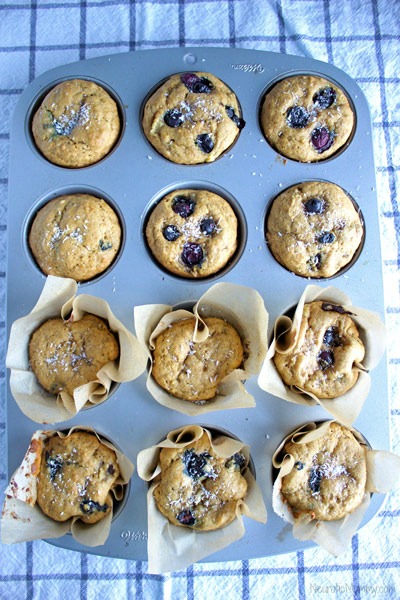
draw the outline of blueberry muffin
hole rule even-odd
[[[56,521],[62,522],[74,517],[79,517],[84,523],[95,523],[104,518],[110,511],[114,503],[110,492],[119,476],[119,466],[115,452],[107,446],[101,443],[95,435],[87,432],[77,431],[67,437],[63,438],[56,435],[48,439],[44,444],[41,460],[40,469],[37,480],[37,501],[44,514]]]
[[[296,519],[307,514],[313,519],[328,521],[338,520],[353,512],[361,503],[365,495],[366,481],[366,456],[365,447],[360,444],[350,430],[336,422],[332,422],[325,435],[313,441],[302,443],[286,442],[282,453],[291,455],[294,459],[294,468],[282,478],[281,492]]]
[[[208,436],[205,432],[200,439],[182,448],[161,448],[159,459],[160,473],[155,480],[157,485],[153,491],[153,495],[158,509],[173,525],[188,527],[195,530],[206,531],[219,529],[226,526],[236,518],[236,507],[238,502],[245,497],[247,490],[247,483],[242,474],[243,469],[247,466],[247,461],[243,453],[237,453],[227,459],[217,455],[210,444]]]
[[[200,72],[186,72],[172,75],[150,96],[144,107],[142,123],[144,134],[153,147],[163,156],[174,163],[183,164],[195,164],[212,162],[220,156],[234,143],[245,123],[241,115],[241,110],[235,93],[224,83],[212,74]]]
[[[205,318],[204,321],[209,330],[209,336],[202,342],[194,342],[193,338],[196,321],[194,317],[175,321],[154,340],[152,375],[158,384],[173,396],[187,401],[196,402],[210,400],[217,395],[220,382],[230,373],[243,365],[244,351],[241,339],[235,328],[224,320],[214,317]]]
[[[303,277],[316,278],[325,278],[333,276],[350,262],[360,246],[363,236],[363,223],[352,201],[340,186],[322,181],[310,181],[293,186],[278,195],[273,202],[267,220],[267,230],[266,234],[268,245],[276,260],[289,270]]]
[[[75,193],[58,197],[50,201],[39,210],[32,223],[29,234],[29,246],[36,261],[44,274],[70,278],[80,281],[86,281],[105,271],[111,264],[119,251],[121,243],[121,226],[117,214],[104,200],[88,194]]]
[[[314,75],[298,75],[286,78],[280,81],[268,91],[261,106],[260,121],[262,130],[269,144],[281,154],[286,157],[301,162],[314,162],[323,160],[333,155],[349,141],[354,127],[355,120],[353,111],[348,98],[342,89],[333,82]]]
[[[73,79],[62,82],[49,91],[34,115],[32,125],[32,131],[35,142],[39,150],[50,162],[63,167],[76,168],[83,167],[96,163],[110,152],[118,139],[121,127],[120,120],[116,103],[104,89],[94,82],[78,79]]]
[[[183,189],[171,193],[164,197],[156,206],[151,213],[146,228],[146,239],[153,255],[160,264],[171,273],[188,278],[200,278],[212,275],[221,270],[229,261],[237,249],[238,239],[238,224],[236,215],[228,202],[218,195],[206,190]]]
[[[304,307],[296,344],[288,352],[282,353],[276,351],[273,360],[276,367],[284,383],[313,394],[320,399],[333,399],[343,394],[352,388],[357,381],[359,372],[358,366],[364,358],[365,348],[351,313],[347,311],[341,306],[322,301],[315,301],[304,305]]]
[[[92,314],[86,313],[79,321],[66,321],[61,318],[53,318],[46,321],[33,332],[29,344],[29,358],[30,366],[41,386],[51,394],[57,394],[62,391],[66,391],[72,396],[75,389],[82,385],[96,380],[98,371],[108,363],[119,358],[119,342],[104,320]]]

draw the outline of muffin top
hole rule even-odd
[[[297,342],[289,351],[282,353],[276,351],[273,360],[276,367],[284,383],[309,392],[321,399],[333,399],[345,393],[354,386],[358,378],[359,369],[357,365],[363,360],[365,352],[364,344],[360,338],[359,332],[350,312],[346,311],[343,307],[322,301],[316,301],[305,304],[299,329]]]
[[[172,192],[163,198],[152,211],[146,227],[146,237],[153,255],[162,266],[172,273],[187,278],[199,278],[209,276],[218,272],[226,265],[236,250],[238,242],[238,225],[236,215],[228,202],[220,196],[207,190],[193,189],[183,189]]]
[[[145,104],[142,122],[143,130],[147,139],[160,154],[172,162],[180,164],[195,164],[212,162],[227,150],[237,138],[245,123],[241,116],[241,110],[235,93],[222,81],[210,73],[198,72],[186,72],[172,75],[152,94]]]
[[[288,503],[295,517],[307,514],[313,519],[328,521],[341,519],[355,510],[361,503],[364,497],[366,482],[366,459],[365,448],[359,443],[350,430],[336,422],[332,422],[325,435],[307,443],[297,443],[290,441],[285,444],[283,452],[292,455],[294,459],[294,466],[290,472],[282,478],[282,485],[281,492]]]
[[[119,356],[119,344],[116,337],[111,331],[105,321],[95,315],[87,313],[77,321],[66,321],[61,318],[52,318],[47,320],[33,332],[29,344],[29,359],[31,368],[43,388],[51,394],[57,394],[62,391],[67,391],[72,397],[74,389],[89,382],[96,380],[98,371],[109,362],[116,360]]]
[[[263,132],[269,144],[285,157],[301,162],[314,162],[323,160],[331,156],[347,143],[353,131],[355,118],[348,98],[342,89],[333,82],[314,75],[298,75],[285,78],[272,87],[267,93],[262,104],[260,116],[260,123]]]
[[[32,124],[32,131],[36,145],[43,155],[51,162],[60,166],[74,168],[84,167],[95,163],[108,154],[117,141],[121,127],[117,105],[108,93],[99,85],[91,81],[76,79],[72,79],[60,83],[48,92],[34,116]]]
[[[235,519],[237,502],[246,496],[247,483],[242,474],[247,462],[245,456],[241,453],[237,453],[228,458],[219,457],[210,444],[208,436],[205,432],[200,439],[182,448],[162,448],[159,457],[160,474],[156,478],[157,485],[153,491],[153,495],[158,509],[173,525],[182,526],[197,530],[204,531],[216,530],[227,525]]]
[[[158,384],[168,392],[175,397],[193,402],[210,400],[217,395],[220,382],[231,372],[242,365],[244,353],[242,341],[236,329],[224,320],[214,317],[208,317],[203,319],[209,330],[209,336],[202,342],[194,342],[193,337],[196,322],[195,318],[182,319],[174,322],[157,337],[154,342],[152,375]]]
[[[267,242],[274,257],[289,270],[303,277],[318,278],[331,277],[350,262],[360,246],[363,235],[363,225],[359,213],[355,208],[352,201],[342,188],[334,184],[322,181],[309,181],[292,186],[277,196],[272,203],[267,220]]]
[[[71,278],[77,281],[85,281],[92,278],[106,270],[111,264],[118,253],[121,243],[121,226],[117,215],[110,205],[103,200],[88,194],[77,193],[60,196],[50,201],[39,210],[34,219],[29,234],[29,244],[35,259],[44,274]]]
[[[86,523],[94,523],[104,518],[111,510],[113,501],[110,491],[119,476],[119,466],[115,452],[107,446],[101,443],[94,434],[81,431],[77,431],[64,438],[56,435],[46,441],[43,448],[37,489],[37,501],[42,511],[51,518],[57,521],[65,521],[72,517],[78,517]]]

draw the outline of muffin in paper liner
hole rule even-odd
[[[287,522],[293,525],[292,532],[295,538],[302,541],[311,540],[335,556],[342,554],[348,547],[369,506],[372,493],[387,493],[396,485],[400,477],[400,456],[384,450],[373,450],[365,439],[358,431],[351,427],[346,427],[354,436],[365,452],[366,464],[366,476],[365,493],[361,504],[352,512],[340,519],[327,521],[314,519],[309,515],[294,515],[288,503],[281,493],[282,478],[295,468],[293,455],[283,453],[283,448],[288,441],[303,444],[316,440],[327,432],[333,420],[319,422],[308,422],[288,435],[281,443],[273,455],[272,460],[273,467],[279,471],[273,485],[272,504],[274,512]]]
[[[207,338],[208,330],[201,318],[216,317],[226,320],[237,330],[243,343],[245,356],[242,368],[234,370],[221,381],[215,397],[209,400],[193,402],[178,398],[170,394],[157,384],[149,369],[147,381],[147,389],[156,401],[167,407],[188,415],[196,415],[218,410],[255,407],[254,397],[246,391],[243,381],[259,373],[267,351],[268,314],[262,298],[257,291],[251,288],[229,283],[219,283],[214,285],[205,292],[193,307],[193,312],[184,309],[174,310],[173,306],[156,304],[138,306],[134,308],[135,331],[138,338],[146,348],[150,361],[152,361],[153,340],[172,323],[185,318],[197,318],[193,341],[200,342]]]
[[[277,318],[274,327],[274,335],[263,364],[258,379],[258,384],[260,388],[269,393],[290,402],[306,406],[311,406],[318,404],[339,421],[345,425],[351,425],[359,415],[370,388],[371,381],[369,373],[380,361],[385,351],[385,326],[377,313],[369,310],[353,306],[348,296],[338,289],[332,286],[325,288],[315,285],[309,285],[305,289],[296,307],[293,317],[283,315]],[[353,387],[341,395],[331,399],[318,398],[315,394],[295,386],[289,386],[284,383],[274,363],[273,358],[276,352],[286,353],[290,351],[296,343],[303,312],[304,304],[322,300],[348,311],[356,325],[365,348],[363,363],[354,365],[358,372],[358,378]]]
[[[148,517],[148,568],[150,573],[163,573],[182,569],[221,549],[226,547],[243,536],[245,532],[242,516],[244,515],[261,523],[267,523],[267,513],[262,494],[248,466],[250,459],[249,447],[239,440],[229,437],[212,428],[208,429],[198,425],[188,425],[169,432],[164,440],[153,446],[139,452],[137,459],[137,469],[139,477],[150,483],[147,495]],[[231,523],[220,529],[212,531],[197,531],[187,527],[173,526],[157,507],[152,493],[157,484],[155,480],[160,471],[159,456],[161,448],[183,448],[200,439],[205,432],[208,436],[213,449],[219,456],[228,458],[239,451],[246,457],[246,465],[243,474],[247,482],[247,492],[243,500],[237,501],[236,518]]]
[[[10,370],[10,386],[12,394],[22,412],[33,421],[44,424],[63,422],[75,415],[82,409],[102,403],[108,398],[112,384],[129,381],[138,377],[146,370],[147,356],[142,346],[135,337],[113,314],[109,305],[105,300],[85,294],[76,295],[78,285],[73,279],[48,276],[38,301],[30,313],[12,324],[7,352],[6,365]],[[52,317],[61,317],[67,320],[80,320],[85,313],[91,313],[105,320],[111,330],[117,337],[119,345],[119,359],[108,363],[98,371],[96,380],[75,388],[73,396],[62,390],[58,395],[48,393],[39,383],[29,364],[28,347],[31,335],[43,322]]]
[[[104,544],[108,537],[113,517],[113,509],[102,519],[96,523],[89,524],[84,522],[78,517],[73,517],[64,522],[55,521],[43,513],[37,502],[37,475],[39,474],[43,448],[46,440],[54,436],[67,437],[75,431],[94,433],[101,443],[110,448],[116,453],[120,474],[110,491],[114,497],[114,501],[121,502],[127,492],[127,487],[134,471],[134,467],[130,460],[114,445],[91,428],[80,426],[75,426],[66,431],[48,430],[38,430],[33,433],[29,446],[21,463],[12,476],[6,489],[1,521],[1,541],[6,544],[10,544],[41,539],[59,538],[70,532],[76,541],[84,545],[92,547]]]

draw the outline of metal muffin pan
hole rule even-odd
[[[354,304],[384,315],[382,267],[370,114],[367,102],[358,85],[340,69],[311,59],[253,50],[210,48],[178,48],[115,54],[58,67],[35,79],[21,95],[12,123],[9,181],[9,224],[7,333],[13,321],[31,311],[45,283],[27,248],[27,228],[34,212],[49,198],[72,191],[92,192],[111,201],[121,215],[124,231],[124,247],[118,259],[106,274],[79,287],[78,293],[87,293],[107,300],[116,316],[129,328],[133,329],[133,306],[158,302],[173,305],[193,303],[216,281],[227,281],[255,288],[262,296],[270,316],[269,337],[276,317],[295,305],[307,284],[333,285],[348,294]],[[194,419],[159,405],[145,389],[146,373],[132,382],[121,384],[106,402],[50,429],[79,425],[90,426],[111,439],[136,464],[137,453],[165,436],[168,431],[192,422],[229,431],[250,446],[258,484],[263,492],[269,516],[266,525],[245,518],[246,534],[241,540],[206,558],[204,562],[245,559],[301,550],[313,544],[294,540],[289,526],[272,512],[271,456],[285,435],[305,422],[330,418],[320,407],[301,407],[271,396],[258,388],[256,376],[245,384],[256,400],[256,408],[218,411]],[[347,271],[331,280],[307,280],[287,272],[272,256],[264,239],[264,222],[268,205],[280,191],[301,181],[318,179],[337,183],[354,198],[363,213],[366,231],[364,246],[358,260]],[[214,163],[194,166],[176,165],[159,156],[146,139],[141,128],[141,107],[150,90],[171,74],[183,71],[205,71],[216,75],[237,93],[246,124],[233,147]],[[240,255],[222,275],[204,280],[186,280],[167,274],[153,261],[142,233],[149,209],[165,193],[181,187],[204,187],[220,193],[233,201],[240,214],[241,240]],[[335,81],[346,90],[354,106],[357,122],[351,143],[335,157],[316,163],[302,164],[282,157],[266,143],[259,125],[258,112],[263,95],[272,83],[286,76],[310,72]],[[31,114],[45,93],[62,79],[87,78],[104,85],[120,101],[123,126],[121,138],[109,156],[93,166],[80,169],[68,169],[52,165],[35,150],[30,131]],[[69,535],[50,542],[58,546],[107,556],[147,560],[147,532],[146,485],[134,472],[126,505],[114,522],[106,544],[92,549],[80,545]],[[372,372],[371,391],[354,426],[368,439],[374,449],[390,449],[386,358]],[[18,467],[34,431],[43,427],[23,416],[7,387],[8,474]],[[363,524],[369,521],[383,505],[384,495],[374,494]]]

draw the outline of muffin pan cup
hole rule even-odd
[[[251,50],[214,48],[178,48],[124,53],[91,59],[55,68],[35,79],[22,94],[15,111],[11,133],[9,173],[7,327],[8,335],[13,322],[31,311],[39,296],[46,280],[28,258],[25,224],[41,199],[72,189],[99,189],[119,207],[125,223],[125,246],[119,259],[105,275],[97,280],[80,286],[80,290],[107,300],[116,317],[132,331],[134,306],[150,304],[178,305],[186,302],[194,304],[216,280],[253,287],[262,297],[269,315],[268,340],[276,318],[297,303],[309,281],[288,272],[273,259],[264,239],[264,224],[267,205],[280,191],[301,181],[324,180],[338,184],[354,198],[363,213],[366,232],[364,247],[358,259],[347,272],[335,278],[335,286],[351,298],[353,304],[384,315],[383,283],[371,124],[367,101],[358,85],[345,73],[331,65],[305,58]],[[164,190],[179,187],[208,187],[227,191],[245,215],[247,235],[241,256],[223,276],[204,281],[181,280],[162,271],[149,256],[143,226],[150,205]],[[145,138],[141,126],[141,107],[150,90],[171,74],[184,71],[212,72],[236,92],[246,123],[233,147],[214,163],[192,166],[174,164],[157,154]],[[259,107],[265,92],[276,80],[298,73],[313,73],[334,80],[344,88],[352,101],[356,114],[356,127],[349,146],[334,157],[318,163],[302,164],[283,158],[267,144],[259,125]],[[247,519],[244,537],[207,557],[207,561],[237,560],[295,551],[311,546],[313,542],[296,540],[283,521],[272,511],[271,457],[282,438],[302,423],[327,417],[321,406],[296,406],[261,390],[255,375],[245,382],[246,390],[255,398],[256,407],[209,412],[206,417],[211,426],[226,428],[250,446],[257,480],[266,501],[268,520],[264,525]],[[121,102],[120,111],[125,117],[123,132],[118,144],[108,157],[88,168],[66,169],[50,164],[35,148],[30,131],[33,110],[48,89],[64,78],[88,78],[106,86]],[[135,465],[138,452],[161,438],[165,432],[197,420],[155,403],[146,389],[146,377],[145,372],[135,380],[121,385],[105,403],[70,419],[99,430],[114,439]],[[147,485],[134,474],[127,503],[112,527],[106,543],[94,550],[96,554],[132,559],[147,559]],[[371,388],[355,425],[376,448],[390,448],[386,362],[382,360],[371,373]],[[9,473],[14,471],[36,425],[21,412],[7,387],[7,424]],[[362,523],[367,523],[382,506],[384,495],[374,495]],[[86,551],[71,535],[52,541],[61,547]]]
[[[6,543],[24,542],[45,537],[50,538],[58,538],[67,534],[82,545],[86,547],[96,547],[105,543],[109,533],[112,521],[117,518],[124,505],[129,494],[130,482],[134,469],[134,465],[109,438],[89,427],[75,426],[70,428],[55,430],[37,430],[33,433],[27,450],[20,464],[13,474],[6,490],[6,497],[3,506],[1,525],[2,541]],[[89,524],[84,522],[78,517],[73,517],[65,521],[59,522],[47,516],[36,501],[37,487],[37,476],[41,461],[43,446],[49,439],[55,436],[66,438],[73,433],[82,431],[95,435],[101,443],[115,452],[117,461],[120,471],[118,478],[110,489],[110,494],[112,498],[112,507],[107,516],[95,523]]]
[[[281,494],[282,478],[295,468],[293,455],[283,452],[284,445],[290,441],[300,445],[317,440],[324,435],[333,421],[323,421],[318,423],[312,422],[302,425],[285,437],[272,457],[273,473],[273,508],[276,514],[293,525],[293,535],[300,540],[312,540],[332,554],[338,556],[347,549],[355,532],[369,506],[374,493],[385,493],[392,489],[400,477],[400,457],[389,452],[371,448],[370,444],[360,432],[351,427],[346,427],[352,433],[357,441],[365,450],[366,472],[365,494],[359,506],[350,513],[338,520],[325,521],[314,518],[310,519],[300,515],[295,516]]]

